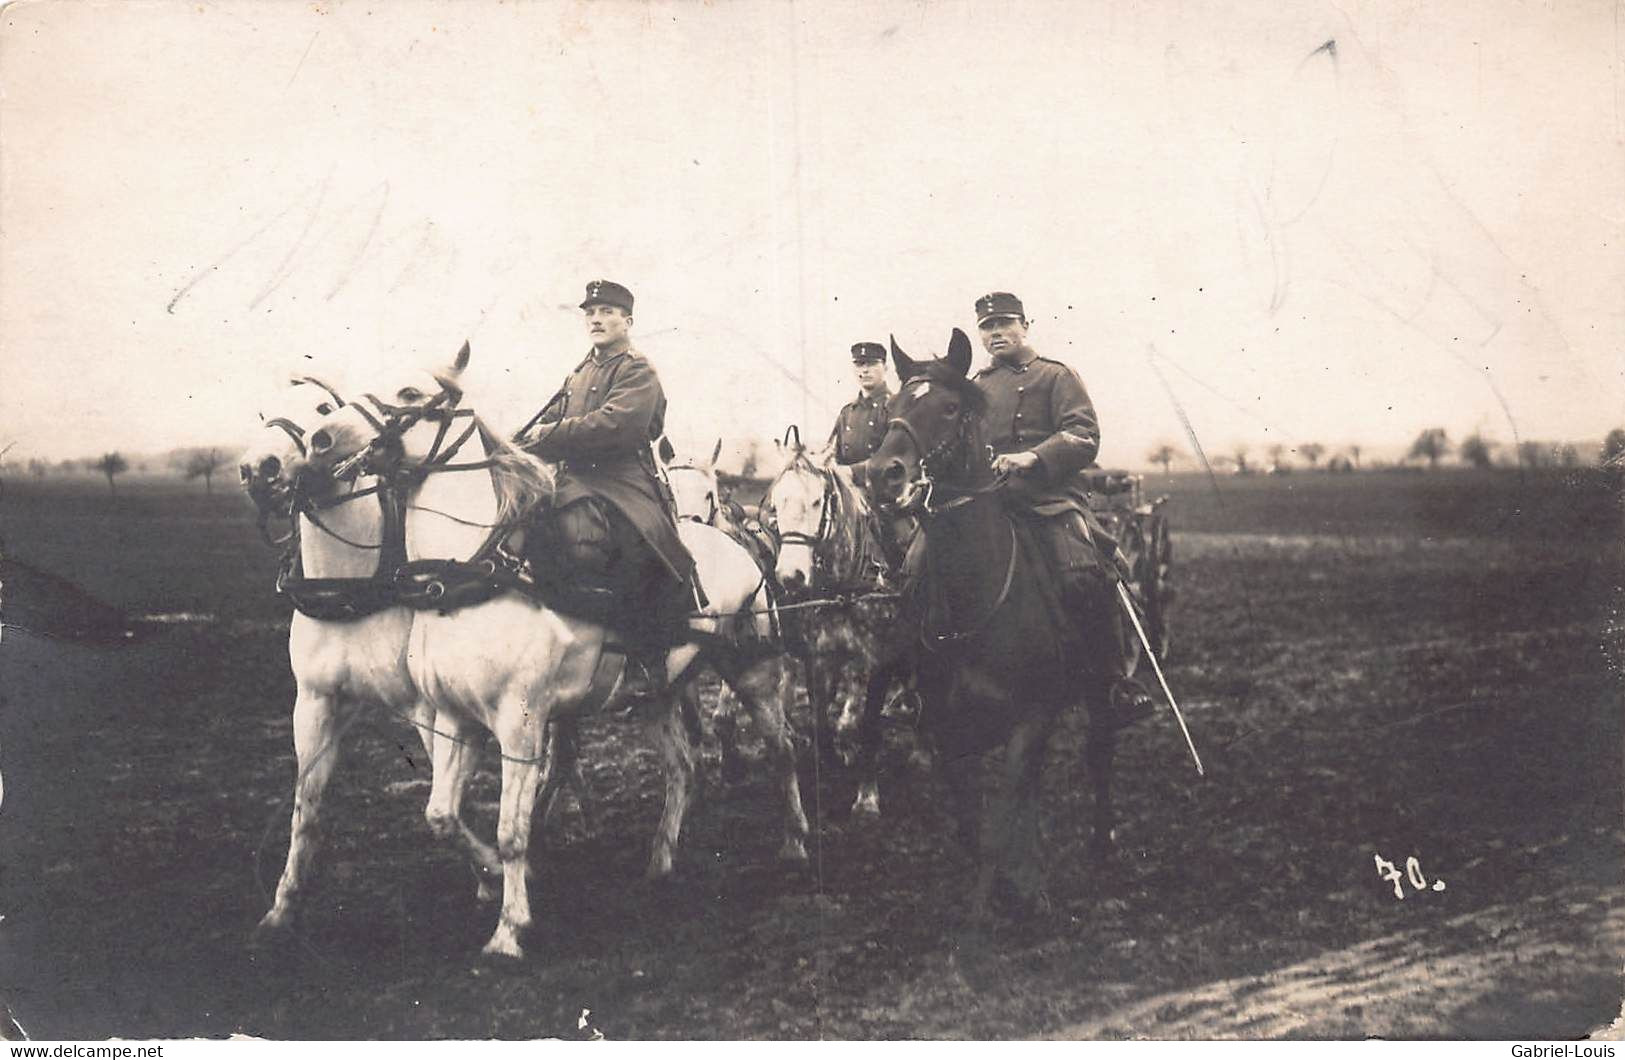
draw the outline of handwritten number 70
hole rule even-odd
[[[1436,892],[1446,890],[1443,879],[1432,880],[1431,886],[1424,875],[1418,858],[1414,856],[1408,857],[1405,862],[1405,870],[1403,874],[1396,865],[1379,854],[1375,854],[1374,858],[1376,869],[1381,877],[1392,884],[1396,898],[1402,900],[1407,896],[1403,884],[1408,881],[1417,891],[1432,890]]]

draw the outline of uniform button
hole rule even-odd
[[[1017,387],[1017,392],[1020,393],[1024,391],[1024,385],[1022,385]]]
[[[1018,411],[1015,415],[1015,419],[1019,419],[1023,418],[1023,414]]]

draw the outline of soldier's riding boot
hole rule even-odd
[[[1122,728],[1151,715],[1156,705],[1148,692],[1129,672],[1135,656],[1117,596],[1116,570],[1100,554],[1082,514],[1071,512],[1045,520],[1045,537],[1067,610],[1079,620],[1074,632],[1087,676],[1105,689],[1105,709],[1111,712],[1113,727]]]
[[[1126,727],[1151,716],[1156,710],[1155,701],[1147,688],[1129,672],[1135,658],[1131,642],[1127,639],[1132,636],[1127,619],[1122,613],[1114,584],[1112,588],[1110,636],[1102,636],[1105,651],[1109,653],[1113,680],[1107,693],[1117,728]]]
[[[627,653],[623,689],[629,700],[636,702],[657,696],[667,689],[671,677],[667,672],[667,657],[673,646],[681,642],[687,629],[689,613],[694,607],[695,590],[691,582],[675,580],[661,562],[643,562],[635,587],[627,592],[633,608],[626,626]]]

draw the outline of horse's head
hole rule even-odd
[[[762,503],[763,520],[771,527],[779,543],[776,571],[778,582],[793,595],[803,594],[813,587],[818,548],[831,532],[832,505],[827,468],[815,459],[801,443],[798,429],[792,428],[776,444],[784,463],[769,484]]]
[[[420,484],[428,474],[445,471],[487,471],[485,481],[494,496],[496,523],[514,522],[551,497],[557,484],[553,467],[493,434],[468,407],[464,407],[461,377],[470,360],[470,346],[465,342],[452,363],[438,370],[403,368],[394,370],[379,385],[330,415],[322,426],[311,432],[298,466],[302,475],[334,481],[347,480],[358,474],[376,474],[399,482]]]
[[[379,384],[332,414],[310,434],[295,468],[306,478],[342,479],[362,468],[384,474],[403,462],[420,462],[431,459],[446,437],[447,426],[456,415],[462,392],[458,380],[471,355],[466,342],[451,365],[437,371],[406,367],[395,370]]]
[[[970,341],[963,331],[954,328],[946,357],[914,361],[891,339],[891,352],[902,386],[890,405],[891,420],[880,444],[866,464],[867,487],[878,506],[910,508],[926,502],[925,491],[935,482],[960,487],[971,485],[988,473],[985,458],[978,451],[980,416],[987,402],[968,374],[971,358]]]
[[[708,461],[679,458],[675,453],[666,462],[667,479],[670,484],[678,517],[707,524],[713,524],[721,498],[716,467],[722,443],[719,438]]]
[[[332,483],[316,481],[306,483],[299,472],[308,454],[308,438],[347,404],[332,384],[312,374],[292,377],[288,387],[280,393],[269,412],[261,412],[262,429],[239,459],[240,483],[262,513],[288,515],[297,488],[321,490]]]

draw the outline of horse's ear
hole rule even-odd
[[[662,434],[658,440],[657,445],[657,451],[659,458],[663,464],[670,464],[675,458],[675,450],[673,445],[667,436]]]
[[[718,460],[722,446],[722,440],[719,436],[717,440],[710,458],[710,466],[714,468]]]
[[[471,350],[469,341],[465,340],[458,352],[452,366],[454,373],[461,373],[467,366],[469,362],[471,354]]]
[[[967,376],[972,357],[970,341],[965,333],[960,329],[955,327],[949,345],[946,358],[947,363],[961,376]]]
[[[898,345],[894,336],[889,336],[892,359],[900,380],[905,382],[920,370],[918,364],[905,353]]]

